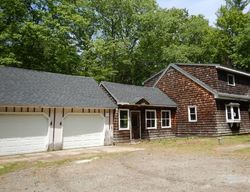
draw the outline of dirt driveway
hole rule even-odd
[[[11,191],[26,191],[30,192],[49,191],[55,192],[62,191],[82,192],[89,191],[117,192],[121,191],[132,192],[141,191],[145,192],[160,191],[167,191],[171,192],[188,191],[196,192],[208,191],[219,192],[224,191],[231,192],[250,192],[250,159],[228,155],[216,155],[207,153],[189,153],[177,151],[172,146],[170,151],[168,148],[159,147],[146,144],[142,146],[145,150],[130,152],[117,153],[110,155],[105,155],[100,158],[96,158],[89,162],[82,160],[72,161],[59,165],[40,167],[34,167],[6,174],[0,176],[0,192]]]

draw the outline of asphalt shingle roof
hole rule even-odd
[[[156,106],[164,106],[175,107],[177,106],[175,102],[171,100],[168,96],[157,88],[129,85],[116,83],[106,82],[101,82],[101,85],[104,86],[107,91],[113,96],[117,103],[118,104],[126,104],[133,105],[135,104],[142,99],[145,99],[148,103],[149,101],[149,105]]]
[[[46,72],[42,72],[31,70],[10,67],[0,66],[0,105],[17,105],[22,106],[26,105],[31,106],[63,107],[85,107],[108,108],[115,108],[115,105],[110,99],[102,90],[98,85],[96,81],[92,78],[80,76],[75,76],[52,73]]]

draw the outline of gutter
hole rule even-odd
[[[250,101],[250,96],[246,95],[239,95],[233,94],[223,93],[219,92],[216,96],[215,94],[215,99],[219,99],[230,100],[237,100],[246,101],[246,102]]]

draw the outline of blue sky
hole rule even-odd
[[[195,15],[201,14],[205,16],[209,21],[211,25],[215,25],[214,24],[216,20],[216,12],[225,1],[223,0],[157,0],[157,1],[160,6],[161,7],[166,8],[170,8],[174,7],[179,8],[186,8],[189,12],[190,14]]]

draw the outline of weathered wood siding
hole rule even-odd
[[[229,93],[233,94],[246,95],[250,93],[250,77],[249,77],[235,73],[230,72],[219,69],[217,69],[213,66],[209,66],[203,65],[205,66],[199,65],[196,66],[192,65],[179,65],[179,67],[180,67],[192,75],[205,83],[214,89],[220,92]],[[235,77],[235,86],[229,86],[227,80],[227,75],[232,73]]]
[[[16,106],[0,106],[0,112],[3,113],[42,113],[47,114],[45,115],[49,117],[49,150],[57,150],[62,149],[63,141],[63,131],[62,122],[64,117],[69,113],[99,113],[105,117],[105,139],[104,144],[109,145],[113,143],[113,110],[109,109],[101,109],[79,108],[52,108],[34,107],[30,107],[22,106],[24,107]]]
[[[176,127],[176,114],[175,109],[171,108],[160,108],[148,107],[142,106],[144,107],[130,106],[121,106],[123,107],[119,107],[119,109],[129,109],[129,111],[133,110],[140,111],[141,113],[141,139],[152,139],[175,137]],[[119,130],[119,110],[117,109],[114,115],[114,142],[117,143],[126,142],[130,142],[131,138],[130,136],[131,132],[131,122],[129,122],[130,126],[130,130]],[[145,126],[145,110],[148,110],[146,109],[152,110],[156,110],[157,116],[157,129],[146,129]],[[171,128],[162,128],[161,123],[161,110],[170,110],[171,112]]]
[[[217,134],[216,127],[216,119],[215,115],[216,109],[216,104],[213,95],[203,88],[173,68],[168,70],[168,71],[161,79],[158,83],[156,87],[160,89],[178,104],[176,115],[177,129],[177,135],[199,135],[208,136]],[[188,106],[197,105],[197,122],[188,122]]]
[[[217,105],[216,118],[217,124],[216,128],[218,133],[218,135],[224,135],[243,134],[250,133],[250,114],[249,109],[250,103],[244,102],[239,102],[240,106],[241,123],[240,123],[238,128],[236,125],[233,125],[233,127],[230,127],[230,123],[229,125],[226,121],[226,112],[225,105],[230,103],[231,102],[236,102],[234,101],[223,101],[218,100],[216,103]]]

